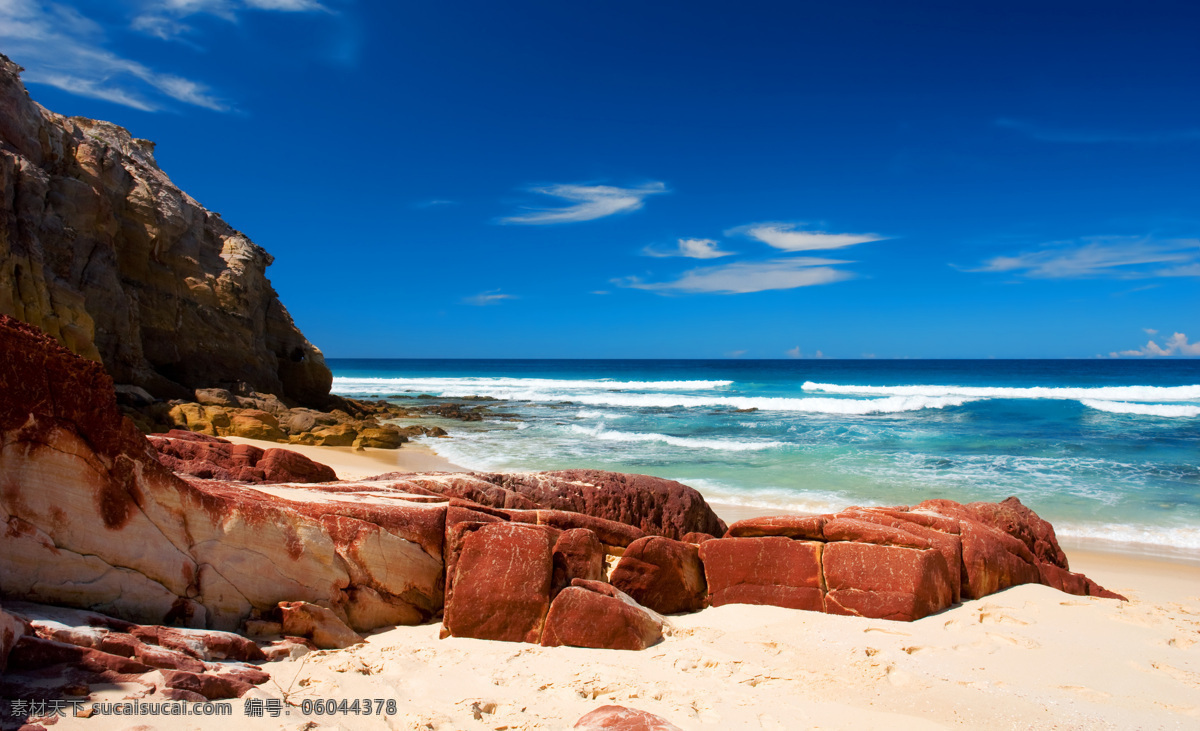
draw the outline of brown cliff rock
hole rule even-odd
[[[614,587],[604,582],[575,579],[570,586],[561,591],[550,606],[541,640],[543,646],[565,646],[620,650],[643,650],[662,640],[664,620]]]
[[[631,543],[626,549],[609,578],[612,585],[642,605],[662,614],[694,612],[704,608],[707,592],[704,570],[696,545],[657,536],[647,536]]]
[[[0,55],[0,186],[4,215],[0,222],[0,311],[41,328],[73,352],[101,363],[119,383],[136,385],[161,398],[191,398],[191,388],[239,382],[304,403],[320,405],[327,399],[332,377],[320,351],[301,335],[264,274],[273,257],[173,185],[154,159],[154,145],[111,123],[54,114],[31,100],[19,78],[19,67]]]
[[[604,705],[586,714],[577,721],[573,728],[588,731],[681,731],[681,729],[664,718],[648,712],[616,705]]]
[[[282,619],[281,623],[283,634],[309,638],[316,647],[323,649],[342,649],[362,642],[363,638],[352,630],[329,609],[305,602],[280,602],[279,607]]]

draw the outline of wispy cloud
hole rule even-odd
[[[728,256],[737,252],[721,251],[718,242],[712,239],[688,239],[680,238],[676,248],[663,250],[648,246],[642,250],[643,255],[660,258],[675,257],[680,257],[700,259],[713,259]]]
[[[216,111],[228,111],[232,106],[202,82],[162,71],[108,50],[109,41],[107,29],[75,8],[39,0],[0,0],[0,41],[6,54],[26,69],[23,78],[26,83],[49,85],[73,94],[98,99],[149,112],[160,111],[172,101]],[[275,11],[308,11],[325,9],[314,0],[159,0],[140,4],[138,15],[128,20],[130,28],[162,38],[172,38],[190,29],[182,20],[200,12],[236,21],[238,13],[248,10]]]
[[[1153,277],[1200,276],[1200,239],[1153,241],[1145,238],[1109,237],[1078,242],[1058,242],[1047,245],[1041,250],[994,257],[983,262],[981,266],[965,271],[1016,273],[1029,278],[1070,279],[1106,277],[1131,279]],[[1146,265],[1161,265],[1149,270]]]
[[[191,16],[203,14],[211,15],[233,23],[237,23],[239,13],[248,11],[299,12],[328,11],[325,6],[314,0],[151,0],[143,3],[144,10],[130,21],[132,29],[166,40],[174,39],[192,30],[184,20]]]
[[[593,220],[621,213],[631,212],[642,208],[644,199],[649,196],[666,192],[666,186],[660,182],[653,182],[639,187],[623,188],[614,186],[561,184],[532,188],[533,192],[575,203],[568,206],[550,209],[530,209],[529,212],[500,219],[500,223],[511,224],[538,225],[568,223]]]
[[[1190,343],[1187,336],[1183,333],[1177,332],[1167,339],[1160,346],[1153,338],[1158,335],[1156,330],[1146,329],[1147,333],[1151,335],[1151,339],[1140,349],[1120,351],[1110,353],[1110,357],[1159,357],[1182,356],[1200,356],[1200,343]]]
[[[797,346],[784,352],[786,356],[793,359],[802,359],[809,358],[822,359],[826,357],[821,350],[816,350],[814,354],[810,356],[805,355],[799,346]]]
[[[674,280],[663,282],[646,282],[637,277],[630,277],[613,281],[619,286],[667,294],[681,293],[741,294],[772,290],[782,290],[833,283],[850,279],[855,274],[833,267],[852,262],[805,257],[796,257],[756,262],[742,262],[690,270]]]
[[[829,233],[824,231],[806,230],[801,229],[802,224],[777,222],[765,222],[742,226],[726,231],[726,235],[744,235],[756,239],[777,249],[790,252],[839,249],[859,244],[883,240],[887,238],[876,234]]]
[[[484,306],[498,304],[505,300],[518,299],[515,295],[501,293],[500,289],[491,290],[469,297],[463,299],[462,303],[477,306]]]
[[[1200,140],[1200,128],[1137,133],[1127,133],[1108,131],[1070,130],[1053,128],[1013,119],[1002,118],[995,121],[996,126],[1013,130],[1037,141],[1076,144],[1101,144],[1108,143],[1153,144]]]
[[[414,203],[414,207],[421,209],[441,208],[451,206],[458,205],[457,201],[445,199],[432,199]]]

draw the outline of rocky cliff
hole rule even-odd
[[[191,398],[193,388],[243,383],[256,391],[277,394],[307,405],[323,406],[332,378],[320,351],[300,333],[264,274],[273,257],[175,186],[156,163],[153,142],[133,138],[126,129],[106,122],[54,114],[32,101],[20,80],[21,68],[0,54],[0,312],[40,327],[72,351],[102,363],[116,382],[138,385],[160,398]]]

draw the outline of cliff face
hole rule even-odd
[[[192,388],[247,383],[253,390],[281,395],[311,406],[324,403],[332,378],[320,352],[298,330],[264,274],[273,257],[173,185],[154,160],[152,142],[133,138],[125,129],[106,122],[56,115],[31,100],[19,78],[20,67],[0,54],[0,298],[0,311],[41,328],[75,353],[102,363],[116,382],[141,386],[156,396],[191,398]]]

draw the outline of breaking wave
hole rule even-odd
[[[766,450],[785,446],[785,442],[771,441],[747,441],[678,437],[655,433],[637,433],[602,429],[602,427],[591,429],[573,425],[570,430],[574,433],[584,435],[603,441],[626,442],[650,442],[663,443],[673,446],[687,448],[699,448],[733,452]]]

